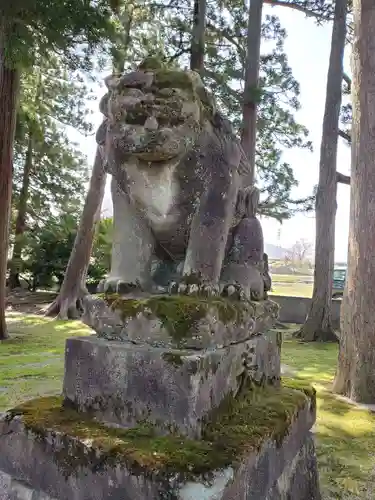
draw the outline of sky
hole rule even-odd
[[[313,19],[305,17],[302,13],[281,7],[272,7],[265,5],[263,14],[273,14],[278,16],[288,35],[285,44],[285,50],[295,78],[300,83],[301,93],[300,98],[301,108],[296,115],[297,120],[308,128],[313,146],[313,152],[295,149],[283,151],[283,160],[288,162],[292,167],[299,185],[293,192],[294,197],[309,196],[318,181],[319,158],[322,122],[324,111],[327,74],[330,51],[332,24],[317,26]],[[314,213],[309,214],[300,214],[281,224],[271,219],[262,218],[262,225],[266,242],[288,248],[301,238],[315,242],[315,220]],[[337,196],[338,205],[336,219],[335,261],[346,261],[347,256],[350,192],[349,186],[339,184]],[[90,165],[94,160],[96,145],[94,135],[86,138],[74,133],[72,139],[79,144],[82,152],[86,154]],[[348,175],[350,171],[350,148],[339,138],[337,170]],[[103,206],[103,213],[111,214],[112,206],[108,180]],[[98,110],[98,101],[93,106],[92,122],[96,128],[101,122],[101,116]],[[349,53],[345,53],[345,72],[350,74]],[[103,86],[97,90],[98,100],[104,93]]]

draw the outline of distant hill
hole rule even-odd
[[[273,259],[278,260],[284,259],[285,256],[287,252],[287,249],[281,247],[273,244],[265,243],[265,253],[267,253],[269,259]]]

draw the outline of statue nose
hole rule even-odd
[[[146,130],[153,131],[157,130],[159,125],[157,119],[154,117],[152,116],[147,118],[144,124],[144,127]]]

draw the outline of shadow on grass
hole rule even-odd
[[[298,373],[298,377],[308,380],[312,383],[316,382],[327,386],[332,383],[336,368],[338,349],[337,343],[313,343],[313,345],[299,342],[295,339],[285,336],[282,345],[282,363],[289,366]]]
[[[338,399],[332,394],[323,390],[319,391],[319,407],[320,411],[329,412],[332,414],[342,417],[345,417],[348,413],[359,411],[356,407]]]
[[[282,346],[282,362],[295,370],[297,379],[308,381],[317,389],[317,409],[316,436],[320,478],[324,499],[357,500],[375,500],[375,415],[338,399],[330,391],[336,369],[338,348],[338,344],[308,343],[301,343],[289,336],[294,327],[289,324],[289,331],[283,335],[284,339]]]
[[[375,498],[371,495],[375,492],[374,459],[374,436],[372,430],[358,430],[354,433],[344,430],[339,426],[327,423],[327,415],[319,420],[316,436],[317,450],[320,478],[323,491],[329,493],[331,497],[340,499],[345,498]],[[354,428],[355,424],[351,420],[347,423]]]

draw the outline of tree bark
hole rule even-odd
[[[347,280],[341,310],[341,321],[340,344],[337,372],[334,383],[334,391],[362,403],[375,403],[375,310],[374,306],[375,264],[374,254],[375,242],[375,174],[374,161],[375,139],[375,4],[372,0],[354,0],[354,28],[355,32],[352,56],[352,70],[353,74],[352,93],[353,113],[352,132],[351,198],[349,232],[348,265]]]
[[[314,284],[311,306],[305,324],[296,335],[306,341],[337,341],[337,337],[332,327],[331,317],[332,297],[332,279],[334,263],[335,220],[337,205],[336,199],[337,185],[336,165],[339,128],[339,119],[342,95],[343,61],[346,33],[347,0],[336,0],[327,83],[326,97],[320,157],[319,181],[316,199],[316,230]]]
[[[17,101],[19,85],[19,75],[18,70],[7,66],[5,55],[6,26],[4,21],[0,19],[0,340],[5,340],[8,336],[5,318],[6,300],[6,281],[9,229],[9,222],[11,205],[12,175],[13,144],[15,129]]]
[[[190,70],[196,71],[202,75],[204,68],[205,40],[206,16],[206,0],[194,0],[193,27],[192,32],[192,36],[190,60]]]
[[[101,154],[98,146],[97,150],[89,187],[84,206],[73,249],[65,273],[65,277],[58,296],[47,310],[46,315],[53,316],[57,316],[61,319],[78,318],[80,311],[80,298],[86,293],[85,280],[94,238],[96,222],[99,217],[101,205],[103,200],[106,181],[106,172],[104,171]]]
[[[23,236],[25,232],[26,225],[27,205],[28,197],[29,193],[30,179],[33,163],[33,141],[31,131],[29,131],[28,146],[25,159],[23,174],[22,185],[19,197],[17,214],[15,228],[15,239],[11,264],[10,265],[9,284],[9,288],[12,289],[19,287],[20,285],[19,275],[21,271],[22,263]]]
[[[258,86],[259,80],[260,51],[261,37],[262,15],[263,0],[250,0],[249,14],[247,36],[247,57],[245,73],[245,81],[243,99],[243,113],[241,137],[241,143],[244,151],[249,161],[249,172],[247,182],[248,186],[254,184],[255,174],[256,138],[257,112],[257,104],[259,100],[260,94]]]

